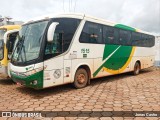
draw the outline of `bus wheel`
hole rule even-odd
[[[140,65],[137,61],[134,66],[133,76],[134,75],[138,75],[140,71]]]
[[[75,88],[80,89],[78,88],[83,88],[87,85],[88,79],[88,75],[86,70],[82,68],[81,68],[77,70],[75,75],[74,82],[73,84]]]

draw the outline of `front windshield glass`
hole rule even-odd
[[[6,31],[5,29],[0,29],[0,39],[3,39],[4,35]]]
[[[4,49],[3,38],[4,40],[4,35],[6,31],[6,29],[0,29],[0,60],[2,60],[4,55],[3,51]]]
[[[42,22],[38,22],[24,25],[20,31],[18,37],[18,44],[16,46],[15,51],[14,51],[12,60],[18,62],[25,62],[36,59],[39,57],[41,44],[42,40],[42,37],[48,22],[49,21],[40,21]]]
[[[3,51],[4,49],[4,44],[3,40],[0,40],[0,60],[2,60],[4,55]]]

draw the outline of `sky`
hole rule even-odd
[[[156,35],[160,35],[160,0],[13,0],[0,0],[0,15],[5,16],[9,16],[13,18],[13,20],[27,21],[29,19],[48,14],[54,14],[66,12],[70,12],[83,13],[115,22],[120,23],[134,27],[141,29],[145,31],[150,32]]]

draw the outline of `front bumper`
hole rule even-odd
[[[36,89],[42,89],[43,87],[43,71],[39,71],[41,72],[38,72],[29,76],[21,76],[20,74],[13,72],[15,73],[11,72],[11,74],[10,72],[12,80],[17,83],[23,85],[27,87],[30,87]],[[36,80],[36,85],[35,83]]]

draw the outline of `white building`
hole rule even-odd
[[[155,66],[160,66],[160,36],[157,36],[155,40],[155,47],[156,51],[155,62]]]
[[[11,18],[7,18],[7,17],[2,18],[1,14],[0,16],[0,26],[7,25],[22,25],[24,23],[21,21],[12,21]]]

